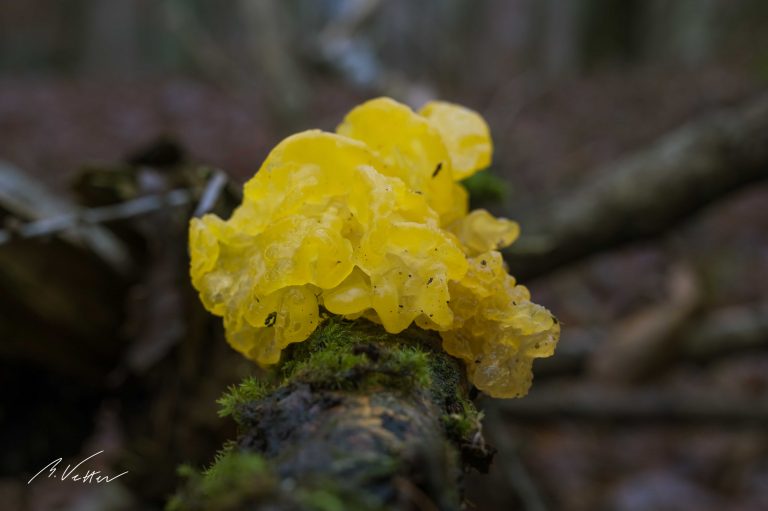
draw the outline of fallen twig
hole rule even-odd
[[[649,147],[601,169],[580,188],[568,191],[567,196],[539,201],[519,219],[524,227],[521,238],[504,253],[512,274],[523,279],[539,276],[557,268],[630,241],[657,236],[704,207],[715,202],[731,192],[752,183],[768,178],[768,95],[764,94],[745,105],[711,114],[677,129]]]
[[[718,309],[689,320],[689,324],[675,334],[674,347],[667,363],[677,360],[686,360],[702,362],[730,353],[738,353],[768,347],[768,303],[763,302]],[[558,348],[558,353],[555,357],[538,361],[536,374],[540,378],[572,374],[583,370],[595,352],[599,350],[605,337],[611,335],[605,330],[583,330],[576,328],[569,328],[566,335]]]
[[[216,170],[210,180],[208,181],[195,210],[193,216],[199,217],[211,211],[218,200],[228,180],[226,174],[220,170]]]
[[[697,425],[719,423],[753,425],[763,427],[768,420],[768,403],[763,399],[754,399],[716,394],[712,392],[702,393],[685,393],[656,390],[606,389],[593,385],[579,388],[536,388],[526,399],[494,402],[490,406],[497,406],[504,417],[518,421],[532,420],[537,421],[581,420],[589,421],[672,422],[691,423]]]
[[[193,193],[187,189],[178,189],[166,193],[149,195],[117,204],[101,207],[81,209],[71,213],[55,216],[21,224],[12,228],[0,229],[0,245],[7,243],[15,237],[26,239],[48,236],[60,233],[82,226],[91,226],[113,221],[127,219],[146,214],[163,209],[177,207],[189,204],[193,199]]]

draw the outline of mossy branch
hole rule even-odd
[[[213,465],[202,473],[186,468],[181,471],[189,481],[168,505],[171,510],[295,509],[299,510],[460,509],[462,505],[461,478],[467,467],[487,468],[492,454],[482,439],[480,426],[481,416],[469,399],[463,364],[442,351],[438,335],[414,327],[398,335],[388,334],[377,325],[364,320],[351,321],[329,318],[307,341],[293,345],[284,352],[283,362],[262,379],[249,378],[229,390],[219,401],[222,416],[232,416],[239,424],[240,436],[221,451]]]

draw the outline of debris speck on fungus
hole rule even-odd
[[[245,184],[243,202],[227,221],[210,214],[190,221],[191,279],[207,310],[223,317],[228,343],[247,357],[263,365],[275,364],[286,345],[306,340],[321,322],[319,308],[348,319],[366,318],[381,324],[389,333],[398,333],[412,324],[441,332],[445,351],[465,361],[471,382],[492,397],[523,396],[530,385],[532,359],[551,355],[559,336],[559,324],[547,310],[530,302],[528,291],[506,272],[499,249],[512,243],[519,234],[518,224],[481,210],[468,212],[466,191],[459,182],[490,164],[492,145],[487,125],[479,115],[463,107],[443,102],[431,102],[418,113],[386,97],[368,101],[350,112],[334,134],[313,129],[288,137],[274,148],[253,178]]]

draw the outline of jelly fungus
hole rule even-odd
[[[523,396],[531,384],[533,359],[552,355],[559,336],[559,323],[546,309],[531,302],[528,290],[507,273],[499,250],[515,241],[520,229],[514,221],[495,218],[485,210],[468,211],[468,194],[459,181],[488,166],[493,148],[488,127],[480,115],[460,106],[444,102],[430,102],[417,113],[390,98],[377,98],[352,109],[334,134],[313,129],[288,137],[272,150],[257,173],[245,184],[243,202],[227,221],[211,214],[190,220],[191,280],[207,310],[223,318],[227,341],[239,352],[262,365],[275,364],[286,345],[306,340],[321,322],[320,309],[351,319],[363,317],[381,324],[386,331],[397,334],[412,324],[440,332],[446,352],[465,361],[470,382],[493,397]]]

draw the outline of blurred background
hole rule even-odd
[[[768,510],[768,214],[768,130],[768,3],[762,0],[247,0],[67,0],[0,0],[0,345],[0,501],[7,510],[159,509],[177,484],[175,469],[182,462],[201,467],[234,431],[231,421],[217,418],[215,398],[254,368],[225,345],[217,321],[202,311],[187,282],[186,220],[216,168],[231,176],[216,207],[225,210],[237,202],[238,186],[255,172],[271,147],[289,133],[310,128],[333,129],[352,106],[377,95],[388,95],[416,107],[435,97],[477,109],[489,121],[495,144],[494,163],[485,176],[468,183],[473,204],[522,221],[523,234],[568,230],[568,212],[629,175],[632,187],[655,199],[631,211],[617,232],[605,234],[611,210],[599,206],[577,249],[537,266],[512,250],[509,268],[564,325],[556,357],[536,364],[534,390],[521,401],[480,400],[488,439],[499,451],[488,475],[467,475],[469,510]],[[122,467],[131,473],[109,485],[90,486],[26,480],[53,458],[87,455],[102,449],[101,467]],[[665,189],[679,173],[683,188]],[[27,221],[56,218],[26,229]]]

